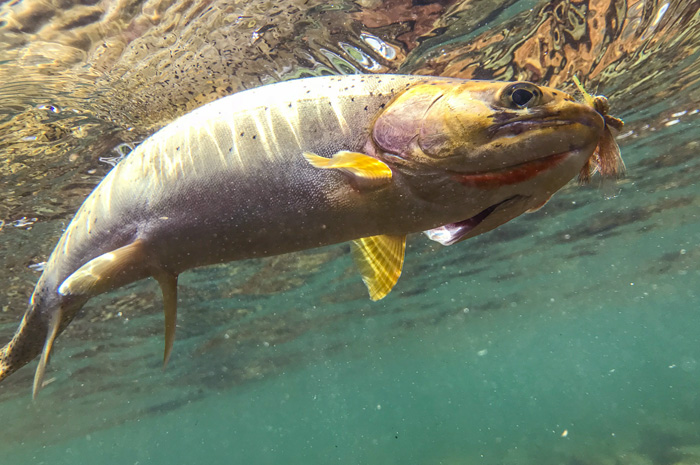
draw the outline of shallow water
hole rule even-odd
[[[389,298],[371,303],[343,245],[287,256],[190,271],[181,278],[178,337],[168,370],[161,372],[162,316],[155,283],[139,283],[92,300],[59,340],[47,376],[50,382],[32,404],[30,392],[34,363],[0,384],[0,415],[5,424],[0,449],[14,463],[240,463],[583,464],[691,464],[700,462],[700,408],[699,219],[700,19],[697,1],[610,1],[322,2],[34,2],[24,0],[0,4],[0,107],[1,205],[0,336],[10,339],[44,262],[77,206],[119,157],[177,115],[233,91],[293,77],[361,71],[436,74],[474,78],[526,79],[571,90],[570,75],[577,71],[591,90],[610,96],[612,113],[628,123],[619,138],[629,174],[617,184],[569,185],[539,212],[519,218],[492,232],[448,248],[411,236],[403,276]]]

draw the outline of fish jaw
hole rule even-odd
[[[372,136],[380,153],[395,164],[416,169],[441,170],[468,174],[487,172],[515,166],[560,153],[574,151],[597,143],[602,138],[605,125],[603,116],[587,104],[576,102],[572,96],[556,90],[527,83],[510,83],[487,81],[467,81],[462,83],[426,83],[416,85],[397,97],[377,118],[372,129]],[[530,106],[516,107],[504,100],[504,96],[513,86],[526,86],[538,96]]]
[[[579,102],[566,93],[528,83],[511,83],[484,81],[469,81],[461,83],[427,83],[416,85],[397,97],[375,121],[372,134],[378,156],[403,173],[423,200],[444,206],[451,205],[451,219],[426,229],[430,238],[446,245],[486,232],[530,210],[535,210],[547,202],[550,197],[578,174],[594,153],[606,129],[604,116],[588,104]],[[515,104],[512,96],[524,95],[530,99],[522,105]]]
[[[452,178],[464,185],[470,185],[485,188],[497,188],[504,185],[508,185],[520,183],[531,179],[546,170],[555,168],[568,158],[573,156],[571,151],[567,151],[550,155],[527,162],[501,169],[479,173],[453,173]]]
[[[450,245],[489,231],[525,213],[537,210],[547,203],[551,197],[577,174],[576,170],[588,159],[595,150],[595,146],[590,145],[581,149],[557,154],[513,167],[485,173],[471,174],[451,173],[449,178],[461,184],[463,197],[461,203],[465,208],[463,215],[458,220],[424,231],[429,238],[444,245]]]

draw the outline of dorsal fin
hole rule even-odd
[[[359,239],[353,241],[353,257],[362,275],[362,278],[368,289],[371,300],[375,301],[383,298],[389,293],[399,279],[404,259],[406,240],[405,236],[378,235]]]

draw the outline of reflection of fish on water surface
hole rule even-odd
[[[510,83],[396,75],[354,75],[304,79],[271,85],[223,98],[185,115],[150,137],[112,170],[84,202],[54,250],[30,300],[29,307],[12,341],[1,350],[0,380],[41,354],[33,391],[39,390],[53,341],[90,297],[150,276],[159,281],[164,297],[166,340],[164,362],[168,360],[174,339],[178,275],[187,269],[222,262],[274,255],[353,240],[354,255],[373,301],[388,295],[402,271],[406,234],[425,231],[431,239],[447,245],[481,234],[541,205],[578,173],[584,181],[595,168],[607,175],[617,175],[622,166],[618,150],[608,127],[622,124],[607,114],[607,100],[586,95],[583,103],[562,92],[524,82]]]

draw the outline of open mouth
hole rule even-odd
[[[483,210],[477,214],[465,220],[455,223],[447,224],[424,232],[430,239],[446,246],[451,245],[461,240],[482,222],[501,205],[514,199],[522,196],[513,196],[489,207]]]
[[[520,183],[528,180],[534,177],[541,172],[553,168],[558,165],[572,153],[568,151],[551,155],[541,158],[505,168],[481,173],[473,173],[469,174],[453,173],[451,178],[464,185],[468,185],[483,188],[496,188],[505,185]]]

